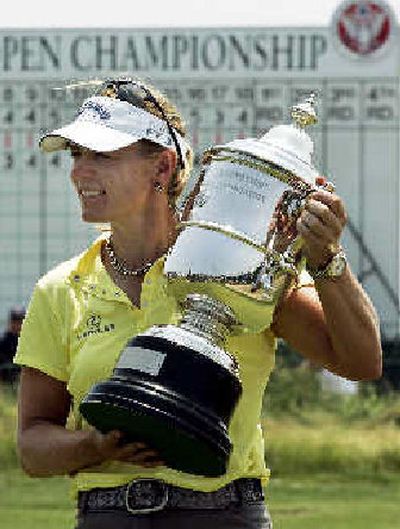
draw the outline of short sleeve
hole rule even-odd
[[[57,297],[50,287],[39,283],[35,287],[22,328],[14,363],[24,366],[35,368],[59,380],[67,382],[69,377],[69,363],[67,346],[63,337],[62,308],[57,301]]]

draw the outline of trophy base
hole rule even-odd
[[[96,384],[80,405],[81,412],[88,422],[104,433],[115,429],[124,432],[126,441],[142,441],[157,451],[167,466],[186,473],[215,477],[225,474],[231,447],[225,425],[209,410],[158,384],[151,383],[139,378],[130,376],[128,380],[115,378],[106,382]]]

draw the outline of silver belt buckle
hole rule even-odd
[[[141,479],[130,482],[127,486],[125,496],[125,505],[128,512],[135,514],[144,514],[162,510],[167,505],[168,499],[168,489],[165,483],[161,481],[152,479]],[[150,506],[146,506],[146,503],[150,503],[153,499],[156,500],[158,495],[156,489],[160,487],[160,501],[154,505]],[[139,507],[135,508],[130,500],[133,496]]]

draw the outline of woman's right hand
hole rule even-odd
[[[124,461],[150,468],[164,464],[156,452],[141,442],[124,443],[123,434],[117,430],[104,434],[94,429],[86,430],[70,430],[65,427],[71,404],[71,399],[66,384],[34,368],[22,367],[19,392],[18,449],[22,466],[26,473],[32,477],[45,477],[64,474],[73,475],[82,470],[112,460]]]
[[[160,466],[165,464],[160,458],[159,454],[144,443],[137,441],[128,443],[124,443],[124,434],[116,429],[104,434],[95,429],[90,431],[89,438],[93,444],[93,448],[98,455],[101,462],[111,460],[127,462],[149,468]]]

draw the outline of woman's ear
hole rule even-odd
[[[156,177],[163,186],[167,187],[174,172],[176,167],[177,161],[177,156],[175,151],[170,149],[166,149],[161,152],[158,155],[156,166]]]

